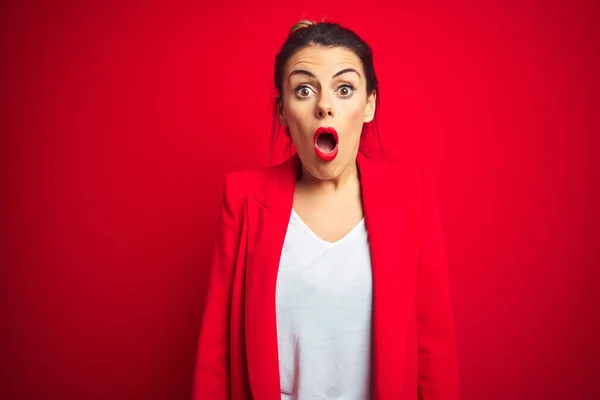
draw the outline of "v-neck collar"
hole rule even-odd
[[[323,239],[312,230],[303,220],[292,207],[291,218],[295,220],[298,224],[311,239],[317,243],[328,248],[333,248],[338,246],[352,239],[352,238],[358,231],[364,227],[364,217],[355,225],[343,236],[334,242],[330,242]]]

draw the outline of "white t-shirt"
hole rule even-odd
[[[276,293],[276,305],[281,397],[286,400],[312,400],[325,399],[362,400],[371,398],[371,331],[372,309],[372,278],[368,236],[363,218],[346,236],[334,243],[326,242],[313,233],[293,210],[285,238],[278,274]]]

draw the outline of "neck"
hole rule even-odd
[[[318,179],[313,176],[301,165],[301,173],[299,181],[301,184],[312,191],[317,191],[326,194],[333,194],[348,189],[354,188],[359,182],[359,173],[356,162],[352,162],[345,168],[342,171],[337,177],[330,179]]]

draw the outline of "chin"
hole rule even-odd
[[[313,177],[320,180],[329,180],[336,179],[341,173],[344,169],[343,161],[341,159],[337,158],[331,161],[324,161],[318,158],[316,155],[312,154],[309,158],[309,160],[307,163],[303,162],[304,169]]]
[[[315,178],[321,180],[332,180],[337,178],[340,174],[334,169],[330,167],[321,167],[314,171],[314,172],[309,170],[309,173]]]

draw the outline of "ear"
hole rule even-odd
[[[279,117],[280,123],[284,126],[288,126],[286,117],[285,116],[284,108],[283,107],[283,103],[280,96],[278,95],[276,99],[277,111]]]
[[[377,95],[376,91],[373,91],[368,97],[366,106],[365,107],[365,112],[364,123],[368,123],[372,121],[374,118],[376,106],[376,99]]]

